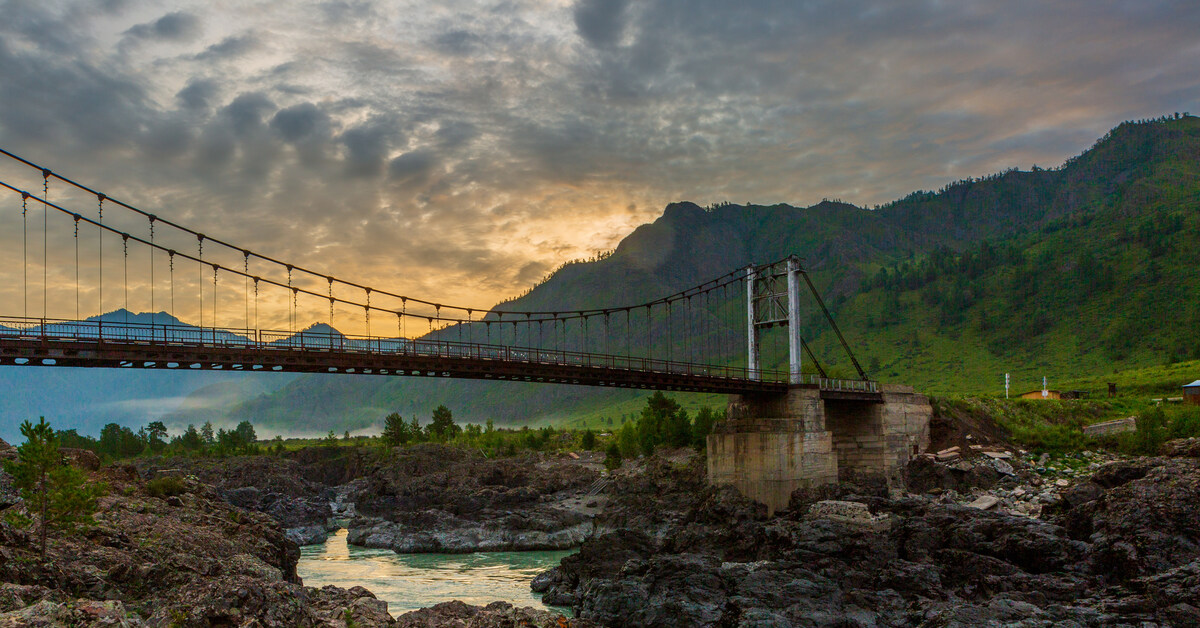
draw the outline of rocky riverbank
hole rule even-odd
[[[231,505],[268,515],[283,526],[286,537],[298,545],[320,543],[336,528],[331,507],[336,498],[336,489],[326,483],[312,479],[311,465],[292,458],[268,456],[242,456],[222,459],[203,458],[137,459],[133,462],[142,477],[149,479],[165,477],[192,477],[215,488],[217,495]]]
[[[248,625],[557,626],[564,622],[574,626],[1119,625],[1167,626],[1200,624],[1200,448],[1193,442],[1172,443],[1163,451],[1171,457],[1126,459],[1089,452],[1054,458],[1034,456],[996,442],[974,448],[964,436],[961,454],[919,459],[908,468],[903,484],[853,477],[833,488],[793,493],[790,509],[774,517],[730,488],[708,486],[703,457],[688,450],[659,453],[602,478],[596,457],[536,455],[494,459],[460,449],[430,445],[390,451],[324,448],[287,457],[162,460],[98,469],[95,461],[75,458],[112,487],[91,527],[52,541],[47,561],[36,558],[27,533],[0,523],[0,625]],[[406,552],[581,547],[533,582],[548,604],[573,606],[579,621],[499,603],[480,608],[449,602],[394,618],[366,589],[305,588],[296,577],[298,530],[310,525],[322,539],[334,510],[349,520],[351,542]],[[169,494],[151,493],[145,478],[177,477],[182,488]]]
[[[989,461],[969,461],[943,478],[957,487],[928,486],[920,495],[869,483],[844,484],[819,496],[797,491],[791,512],[772,518],[731,490],[705,486],[699,460],[687,465],[652,459],[642,474],[619,475],[612,501],[598,524],[602,532],[533,583],[548,603],[572,605],[579,616],[610,626],[1079,625],[1197,625],[1200,615],[1200,463],[1190,458],[1149,458],[1133,460],[1071,464],[1070,481],[1016,459],[1012,474],[998,473]],[[1037,513],[1020,510],[1021,500],[960,503],[1019,490],[1045,496]],[[985,488],[969,485],[972,476],[984,478]],[[844,500],[842,504],[818,501],[829,498]],[[985,464],[993,473],[974,469]]]
[[[108,494],[100,499],[94,522],[71,533],[53,533],[44,559],[35,552],[36,544],[27,531],[0,520],[0,626],[240,626],[291,627],[298,626],[508,627],[512,626],[589,628],[595,624],[529,608],[519,608],[500,602],[477,608],[454,601],[392,618],[386,604],[364,588],[304,587],[295,573],[300,548],[280,526],[328,517],[330,496],[336,504],[338,492],[295,473],[303,467],[287,460],[246,458],[221,461],[187,460],[186,468],[153,460],[102,468],[91,464],[89,481],[107,483]],[[319,501],[324,510],[303,507],[309,498]],[[143,472],[154,478],[175,478],[169,482],[146,482]],[[248,490],[251,479],[260,483],[257,492]],[[304,492],[316,489],[316,497]]]
[[[323,542],[330,531],[336,529],[335,516],[349,529],[349,542],[359,546],[391,549],[399,553],[551,550],[575,548],[594,532],[593,519],[603,506],[605,496],[589,494],[601,478],[599,456],[590,452],[575,456],[532,454],[493,460],[471,450],[430,444],[391,450],[348,448],[310,448],[281,457],[265,456],[235,457],[222,460],[190,458],[138,460],[139,471],[148,477],[190,475],[216,487],[219,495],[230,504],[269,515],[283,525],[288,538],[301,545]]]
[[[599,510],[604,498],[589,498],[587,494],[600,478],[600,466],[594,455],[580,458],[534,454],[492,460],[469,450],[423,445],[396,451],[367,470],[362,478],[353,482],[349,497],[355,504],[358,515],[348,523],[350,544],[391,549],[400,553],[549,550],[575,548],[593,533],[593,517]]]
[[[295,572],[299,552],[270,517],[228,505],[210,485],[185,477],[167,495],[150,491],[135,467],[124,465],[90,471],[90,481],[107,483],[109,493],[100,499],[94,522],[70,534],[52,533],[44,559],[36,551],[36,544],[26,531],[0,520],[0,626],[202,626],[225,625],[298,626],[384,625],[392,621],[385,604],[363,588],[305,588]]]

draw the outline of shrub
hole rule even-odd
[[[179,495],[188,491],[182,479],[176,476],[166,476],[151,480],[146,483],[146,489],[148,494],[153,497],[162,498]]]
[[[610,471],[617,469],[623,464],[623,459],[620,448],[615,442],[609,445],[606,451],[606,456],[604,460],[604,467]]]

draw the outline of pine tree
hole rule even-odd
[[[106,491],[104,483],[90,483],[79,469],[63,463],[56,434],[42,416],[36,426],[25,420],[20,427],[20,431],[27,441],[17,449],[17,462],[4,461],[4,468],[11,475],[30,513],[37,516],[39,524],[39,554],[45,558],[48,528],[53,527],[70,531],[76,524],[91,523],[91,515],[96,510],[96,499]]]
[[[459,434],[462,430],[458,425],[454,423],[451,411],[445,405],[440,405],[433,411],[431,423],[427,427],[427,431],[432,438],[439,441],[451,438]]]
[[[390,446],[404,445],[410,440],[411,434],[409,426],[398,413],[391,413],[385,417],[384,428],[381,437],[384,442]]]

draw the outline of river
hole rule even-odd
[[[553,551],[477,553],[467,554],[397,554],[390,550],[348,546],[346,529],[340,529],[323,544],[302,547],[297,570],[305,585],[318,588],[330,584],[345,588],[362,585],[388,604],[388,610],[394,615],[456,599],[474,605],[483,605],[500,599],[514,605],[548,609],[570,615],[570,610],[544,606],[539,596],[530,591],[529,583],[539,573],[558,564],[561,558],[575,550]]]

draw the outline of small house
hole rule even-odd
[[[1027,399],[1062,399],[1063,395],[1061,391],[1053,390],[1048,390],[1044,391],[1040,389],[1020,394],[1018,398]]]
[[[1186,403],[1200,405],[1200,380],[1197,380],[1189,384],[1183,386],[1183,401]]]

